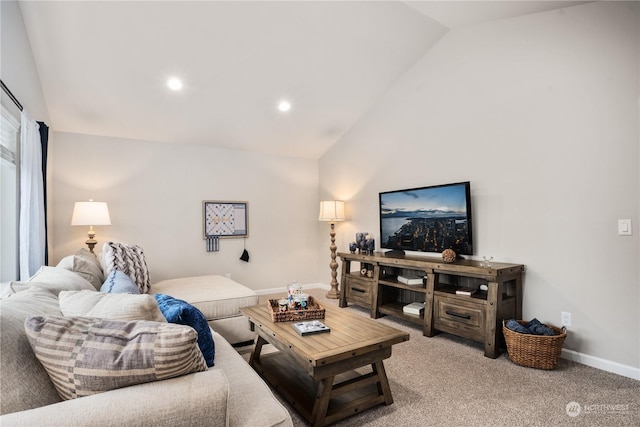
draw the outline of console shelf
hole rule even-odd
[[[481,266],[479,261],[458,260],[450,264],[444,263],[441,258],[417,256],[386,256],[381,251],[370,255],[343,253],[338,254],[342,261],[342,270],[340,296],[340,307],[345,307],[350,303],[371,309],[371,318],[389,315],[422,325],[424,335],[430,337],[441,331],[464,337],[484,343],[484,355],[496,359],[503,341],[501,323],[503,319],[522,319],[522,278],[525,267],[520,264],[492,263],[491,268]],[[425,309],[419,316],[403,312],[403,307],[412,302],[425,302]],[[410,285],[398,281],[398,275],[418,276],[426,278],[422,284]],[[462,288],[476,290],[470,295],[462,295],[455,293]],[[359,263],[360,267],[356,272],[351,271],[352,263]],[[479,290],[480,285],[486,285],[487,290]]]
[[[379,313],[396,317],[415,323],[422,324],[424,321],[424,314],[416,315],[403,312],[403,307],[405,304],[395,302],[397,303],[388,303],[384,305],[379,307]]]
[[[420,293],[426,293],[426,288],[422,287],[407,285],[390,278],[385,278],[378,281],[379,284],[400,289],[403,289]]]

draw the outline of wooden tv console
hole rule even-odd
[[[371,318],[377,318],[383,315],[391,315],[423,326],[423,334],[431,338],[438,330],[484,343],[484,353],[486,357],[497,358],[504,341],[501,324],[503,319],[522,319],[522,282],[525,265],[491,262],[491,267],[481,266],[481,261],[457,260],[453,263],[444,263],[442,258],[417,256],[385,256],[383,252],[376,252],[372,255],[353,254],[341,252],[342,268],[339,306],[344,308],[350,303],[371,309]],[[409,303],[425,301],[425,307],[420,315],[403,312],[403,307]],[[398,275],[425,277],[422,283],[410,285],[399,282]],[[471,295],[458,295],[456,289],[471,288],[478,289]],[[359,269],[352,271],[352,263],[359,263]],[[487,291],[480,290],[480,285],[486,285]],[[364,275],[362,269],[368,270]]]

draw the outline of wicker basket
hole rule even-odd
[[[307,309],[301,310],[288,310],[283,312],[279,311],[279,307],[278,300],[274,299],[270,299],[268,302],[268,306],[272,321],[277,322],[297,321],[304,320],[321,319],[325,319],[325,309],[315,300],[313,296],[309,296],[307,303]]]
[[[509,357],[515,363],[522,366],[550,370],[555,369],[559,358],[566,335],[566,330],[549,325],[544,325],[558,334],[551,336],[524,334],[516,332],[506,327],[506,322],[503,320],[503,332]],[[519,323],[524,326],[528,322],[518,320]]]

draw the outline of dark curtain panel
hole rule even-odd
[[[48,139],[49,127],[43,122],[38,122],[39,126],[39,130],[41,142],[42,154],[42,169],[43,179],[44,201],[44,210],[45,232],[45,265],[48,265],[48,253],[47,218],[47,161],[48,143]]]

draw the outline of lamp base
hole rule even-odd
[[[94,249],[95,245],[96,247],[97,241],[93,239],[89,239],[85,241],[89,249],[90,253],[94,254],[95,256]]]
[[[326,298],[333,299],[339,299],[339,293],[338,286],[336,283],[335,285],[331,285],[331,289],[327,292],[326,297]]]
[[[331,273],[331,279],[330,283],[331,289],[326,295],[327,298],[332,299],[339,299],[339,292],[338,288],[339,284],[336,279],[337,277],[337,272],[338,264],[336,261],[336,250],[337,248],[335,244],[335,224],[331,221],[330,227],[330,231],[331,243],[330,247],[331,259],[330,265]]]

